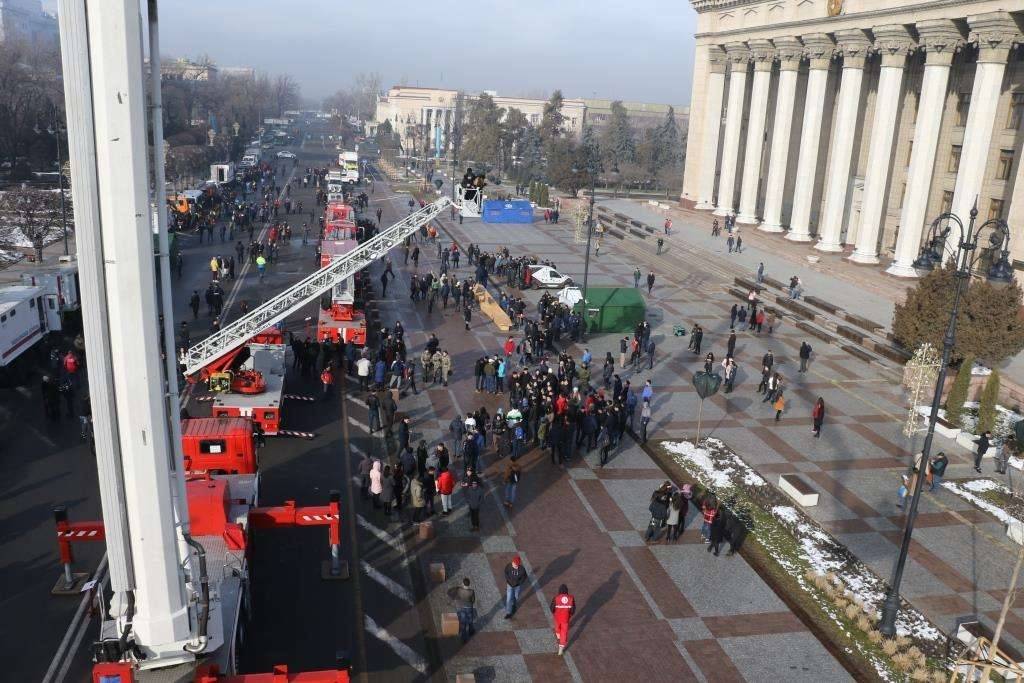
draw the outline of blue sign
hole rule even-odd
[[[488,200],[483,202],[482,211],[482,220],[487,223],[518,223],[525,224],[533,222],[533,209],[530,201],[522,199],[514,200]]]

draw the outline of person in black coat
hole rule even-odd
[[[725,539],[727,525],[726,518],[732,516],[727,510],[720,506],[718,512],[711,524],[709,543],[707,550],[717,556],[719,555],[721,542]]]
[[[410,418],[405,417],[400,424],[398,433],[399,443],[399,452],[404,452],[408,449],[411,450],[410,442],[411,434],[411,423]]]
[[[980,465],[983,457],[989,448],[992,435],[990,431],[986,431],[977,439],[973,442],[978,446],[974,460],[974,469],[976,473],[981,473]]]

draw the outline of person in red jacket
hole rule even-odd
[[[441,497],[442,509],[442,515],[448,515],[451,511],[452,507],[451,498],[455,485],[455,481],[453,475],[445,467],[437,477],[436,482],[437,490]]]
[[[516,345],[512,337],[508,337],[505,343],[503,348],[505,357],[507,362],[515,350]]]
[[[320,378],[323,385],[323,397],[325,400],[329,398],[331,393],[331,390],[334,380],[332,369],[329,363],[322,372]]]
[[[569,622],[575,611],[575,603],[574,596],[570,594],[566,585],[562,584],[557,595],[551,600],[550,607],[554,618],[556,639],[558,643],[558,655],[562,655],[567,645]]]

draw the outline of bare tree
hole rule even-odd
[[[300,90],[296,81],[289,75],[279,75],[274,80],[270,91],[272,108],[276,111],[276,116],[281,116],[285,110],[297,108],[300,98]]]
[[[60,232],[60,197],[59,192],[22,187],[4,192],[0,197],[0,250],[8,252],[19,251],[28,244],[34,249],[37,262],[42,261],[44,245]],[[70,216],[71,209],[68,205],[67,209]]]

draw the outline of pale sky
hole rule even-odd
[[[164,57],[210,55],[216,64],[252,67],[272,73],[289,72],[301,83],[303,95],[317,100],[350,83],[358,72],[380,72],[385,89],[404,80],[410,85],[460,88],[472,91],[487,89],[506,95],[546,93],[560,87],[567,97],[595,97],[684,105],[689,102],[696,16],[687,0],[512,0],[502,3],[442,0],[212,0],[165,0],[161,4],[161,45]],[[50,9],[56,0],[46,0]]]

